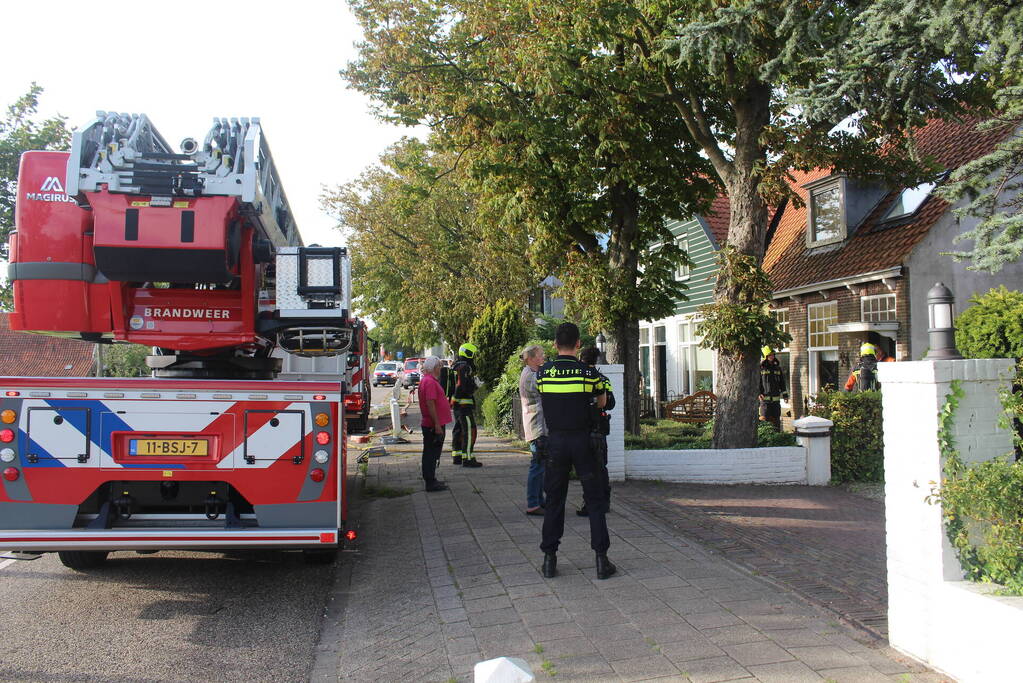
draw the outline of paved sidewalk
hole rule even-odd
[[[479,455],[485,466],[477,471],[453,467],[446,452],[438,475],[450,485],[450,491],[426,494],[419,478],[418,436],[405,452],[370,460],[366,481],[380,490],[408,487],[414,494],[393,498],[364,496],[350,515],[360,532],[359,552],[343,555],[336,588],[336,603],[327,615],[320,658],[331,658],[342,681],[469,681],[475,662],[502,655],[523,657],[541,680],[568,681],[670,680],[702,682],[727,681],[935,681],[944,680],[777,584],[758,577],[707,549],[627,496],[615,498],[609,521],[612,537],[611,556],[620,573],[607,581],[596,581],[586,519],[569,514],[559,559],[559,576],[548,581],[539,574],[540,517],[524,516],[524,480],[529,458],[492,439],[481,438],[477,449],[504,451]],[[323,660],[317,662],[317,680],[332,680]],[[572,481],[568,500],[581,504],[581,489]]]

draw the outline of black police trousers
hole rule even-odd
[[[591,547],[594,551],[603,553],[608,550],[610,543],[605,514],[606,508],[604,487],[591,450],[589,429],[577,431],[549,431],[547,459],[545,466],[544,485],[546,501],[540,549],[544,552],[556,552],[564,532],[565,506],[569,481],[569,473],[573,465],[582,486],[584,499],[589,515]]]

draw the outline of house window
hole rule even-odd
[[[680,263],[676,269],[675,276],[676,280],[684,280],[690,278],[690,266],[686,263]],[[688,258],[688,237],[685,233],[676,238],[676,244],[686,255]]]
[[[904,217],[914,213],[922,204],[930,194],[932,190],[936,187],[936,183],[931,182],[929,183],[924,183],[915,187],[904,189],[881,221],[886,221]]]
[[[827,331],[828,326],[837,323],[837,301],[832,301],[808,305],[808,323],[809,337],[808,344],[809,348],[830,347],[837,347],[837,335]]]
[[[642,389],[644,394],[648,396],[651,395],[650,350],[650,332],[649,328],[640,328],[640,368]]]
[[[828,332],[828,326],[837,322],[837,301],[808,305],[808,326],[809,346],[808,350],[810,390],[813,394],[825,388],[835,388],[839,387],[838,364],[837,334]]]
[[[894,294],[884,294],[886,295],[866,296],[861,298],[861,320],[865,322],[884,322],[896,320],[896,300]]]
[[[688,320],[679,324],[679,385],[681,393],[688,395],[700,390],[713,390],[714,366],[714,353],[712,349],[700,347],[701,338],[695,334],[697,320]]]
[[[832,243],[844,239],[846,235],[845,214],[843,196],[843,186],[841,180],[819,187],[810,189],[809,214],[809,220],[810,230],[808,239],[811,245]]]
[[[787,333],[789,332],[789,317],[788,308],[783,309],[775,309],[771,310],[771,314],[776,320],[781,331]]]

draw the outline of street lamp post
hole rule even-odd
[[[929,349],[926,358],[933,360],[952,360],[963,359],[955,344],[954,311],[954,295],[944,284],[939,282],[934,285],[928,292],[927,297],[929,320]]]
[[[598,364],[607,364],[605,354],[606,339],[602,332],[598,332],[595,340],[598,351]]]

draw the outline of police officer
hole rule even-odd
[[[548,434],[548,458],[545,469],[545,491],[547,500],[543,523],[541,549],[544,553],[542,570],[544,578],[556,577],[557,552],[564,529],[565,507],[570,469],[574,467],[583,488],[584,500],[589,514],[591,545],[596,554],[597,579],[605,579],[616,573],[616,568],[606,556],[610,543],[605,515],[606,505],[603,487],[590,451],[591,415],[591,399],[595,399],[595,406],[602,411],[606,404],[599,373],[576,358],[580,344],[579,330],[576,325],[566,322],[557,327],[555,339],[558,356],[541,367],[537,378]]]
[[[452,446],[453,464],[473,468],[483,466],[476,459],[473,451],[477,438],[477,426],[475,420],[475,403],[474,394],[477,387],[474,360],[478,353],[478,347],[471,343],[463,343],[458,350],[458,358],[451,369],[454,376],[454,386],[451,401],[454,418],[454,425],[452,431]]]
[[[784,375],[774,350],[768,346],[764,346],[762,350],[763,358],[760,368],[760,415],[761,419],[771,424],[777,431],[781,431],[781,409],[780,400],[788,398],[787,394]]]

